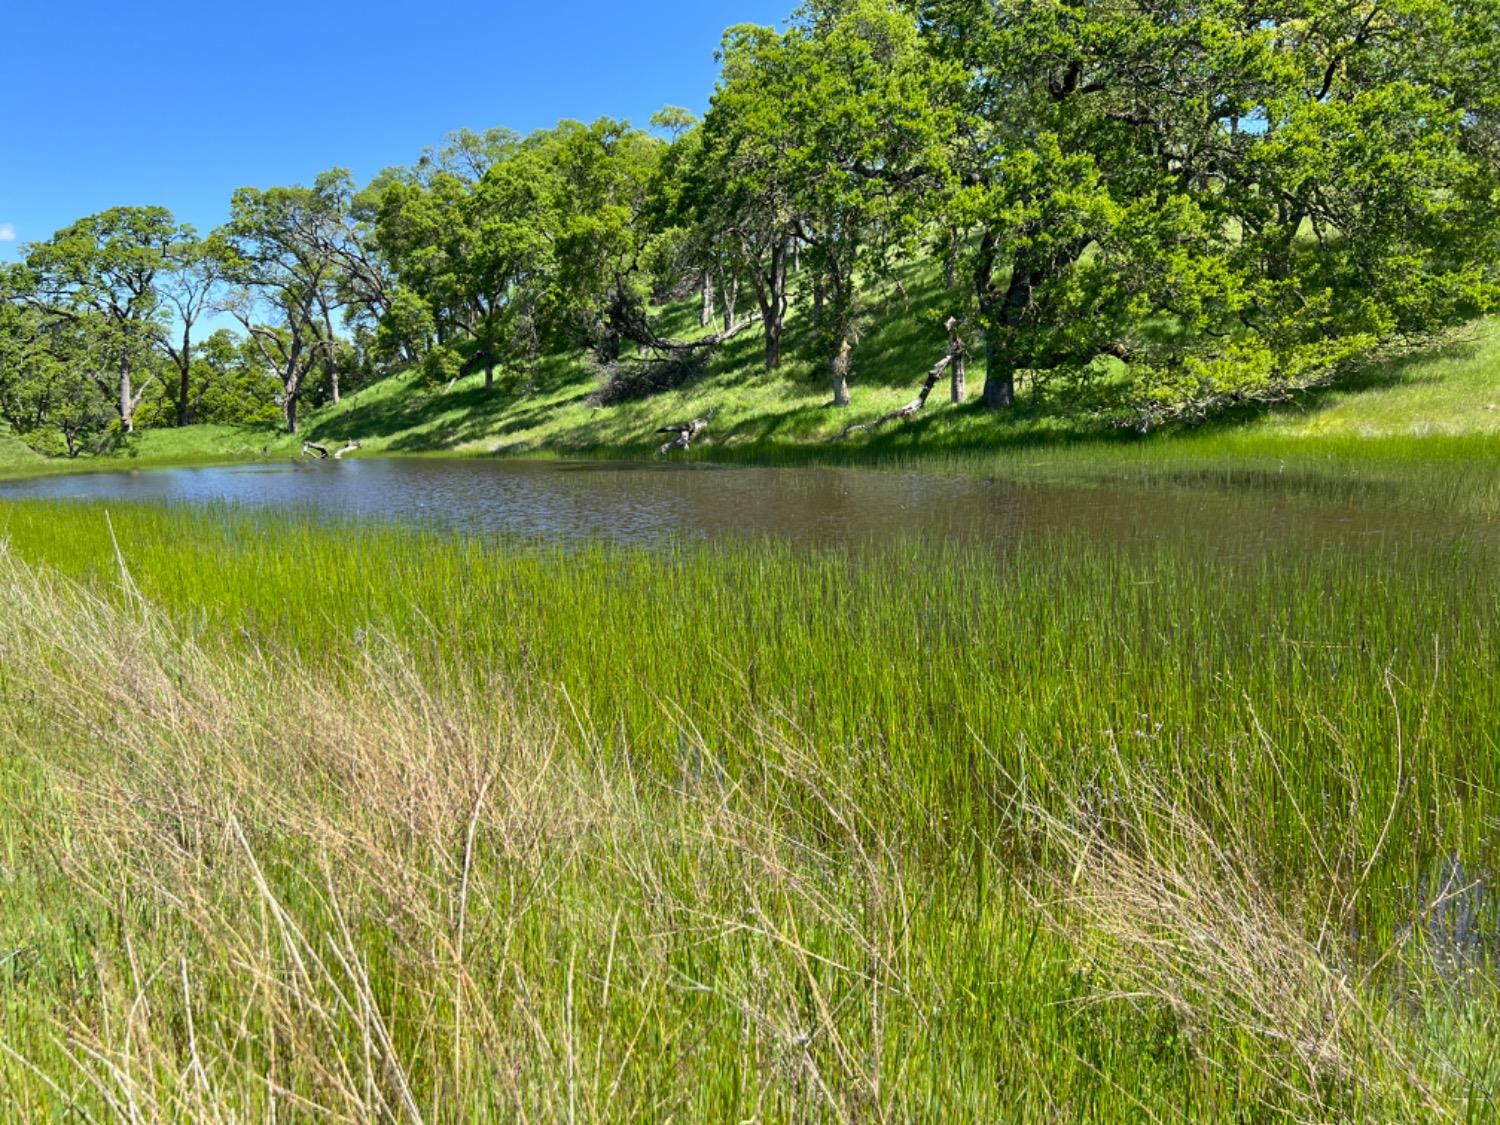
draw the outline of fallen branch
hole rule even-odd
[[[706,416],[693,419],[687,422],[667,425],[655,431],[659,434],[675,434],[673,438],[660,447],[658,454],[664,456],[677,449],[687,450],[695,440],[705,432],[717,409],[717,407]]]
[[[303,457],[314,456],[320,460],[325,460],[331,457],[337,460],[352,452],[361,448],[361,443],[353,440],[347,441],[344,447],[332,453],[326,446],[304,439],[301,452]]]
[[[923,408],[933,389],[944,372],[953,369],[954,389],[954,400],[959,402],[964,382],[964,372],[966,365],[967,349],[957,332],[958,321],[951,316],[945,324],[949,337],[949,351],[929,372],[916,398],[902,406],[866,423],[849,424],[836,438],[841,441],[856,433],[876,428],[895,420],[911,418]]]

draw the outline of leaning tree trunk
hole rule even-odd
[[[833,405],[837,407],[844,407],[850,405],[851,399],[848,383],[848,374],[850,363],[851,345],[847,334],[842,337],[831,364],[832,375]]]

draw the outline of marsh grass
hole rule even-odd
[[[1479,946],[1456,957],[1430,919],[1497,868],[1499,578],[1491,543],[1419,531],[1361,543],[1308,537],[1229,554],[1184,532],[1121,548],[1059,533],[995,547],[910,542],[819,550],[762,542],[642,550],[499,543],[269,514],[21,503],[0,517],[0,735],[7,779],[0,797],[0,1083],[19,1116],[107,1119],[915,1119],[1489,1119],[1496,1115],[1494,901],[1477,899]],[[1434,872],[1473,873],[1434,894]]]

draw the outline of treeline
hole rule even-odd
[[[586,347],[608,388],[670,385],[731,334],[758,331],[766,368],[777,368],[794,302],[838,405],[849,403],[862,332],[886,313],[879,298],[899,267],[922,258],[941,274],[959,332],[985,355],[984,405],[1010,407],[1021,374],[1059,401],[1099,406],[1142,425],[1208,412],[1229,401],[1274,399],[1323,379],[1386,341],[1416,339],[1496,306],[1500,282],[1500,0],[1165,0],[1125,5],[1109,0],[813,0],[781,31],[744,24],[725,33],[720,77],[705,118],[669,108],[644,131],[621,121],[569,122],[524,138],[505,130],[456,133],[445,147],[360,187],[338,169],[305,186],[236,191],[227,224],[203,238],[160,208],[118,208],[83,220],[27,250],[0,282],[0,414],[18,433],[77,452],[102,433],[149,425],[279,417],[295,433],[300,405],[335,400],[353,384],[411,365],[440,387],[467,373],[524,369],[549,349]],[[702,336],[666,338],[654,308],[700,297]],[[241,331],[198,332],[209,315],[231,315]]]

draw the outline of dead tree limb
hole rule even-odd
[[[672,424],[659,428],[656,432],[660,434],[671,434],[675,436],[660,447],[658,454],[664,456],[675,450],[686,450],[705,432],[717,409],[705,416],[693,419],[687,422]]]
[[[945,371],[952,371],[952,398],[955,403],[962,402],[965,392],[965,374],[967,349],[958,333],[958,320],[950,316],[945,325],[949,335],[948,353],[934,365],[927,375],[917,397],[904,405],[869,422],[848,425],[835,440],[845,440],[853,434],[882,426],[892,421],[911,418],[923,408],[932,391]]]
[[[305,439],[302,444],[302,457],[313,456],[317,459],[322,460],[331,458],[337,460],[352,452],[361,448],[361,443],[354,440],[348,440],[343,448],[332,452],[325,446]]]

